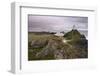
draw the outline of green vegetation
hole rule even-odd
[[[29,32],[28,35],[28,60],[44,60],[59,59],[68,59],[83,58],[87,58],[88,56],[88,42],[85,37],[86,36],[79,34],[81,33],[77,31],[79,30],[75,30],[73,29],[67,33],[65,33],[63,37],[59,36],[55,36],[54,33],[40,32],[41,33],[37,32],[38,33],[34,32]],[[66,40],[66,42],[63,42],[63,40]]]
[[[73,29],[67,33],[64,34],[64,36],[66,39],[70,39],[77,40],[81,38],[85,38],[85,36],[80,34],[80,32],[78,30],[74,29]]]

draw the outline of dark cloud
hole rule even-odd
[[[72,29],[73,25],[76,25],[76,28],[79,29],[87,29],[88,27],[88,18],[86,17],[73,17],[69,16],[71,17],[67,16],[65,17],[59,16],[43,16],[29,15],[28,18],[28,30],[31,31],[57,31],[55,32],[61,31],[65,31],[71,29]]]

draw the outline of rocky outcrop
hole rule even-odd
[[[54,36],[54,35],[48,39],[47,37],[47,40],[44,36],[44,39],[40,39],[40,38],[35,40],[35,39],[30,42],[29,45],[30,45],[28,53],[29,57],[28,56],[29,60],[43,60],[58,59],[68,59],[83,58],[87,58],[88,56],[88,41],[85,37],[85,36],[80,34],[78,31],[79,30],[73,30],[69,32],[64,35],[64,37]],[[67,41],[65,42],[63,42],[63,39]]]
[[[42,49],[42,51],[36,54],[37,59],[38,58],[41,58],[46,59],[44,58],[51,59],[62,59],[66,58],[65,51],[63,49],[62,47],[61,49],[62,45],[60,47],[60,44],[64,44],[60,41],[52,40],[53,39],[49,40],[49,41],[46,47]],[[66,45],[66,51],[68,49]]]
[[[32,48],[36,48],[45,47],[43,46],[47,45],[47,40],[32,40],[31,45]]]

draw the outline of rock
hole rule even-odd
[[[64,59],[68,57],[64,54],[66,54],[65,51],[66,50],[63,50],[60,46],[59,48],[60,43],[59,45],[60,42],[57,43],[56,41],[51,39],[51,41],[50,39],[46,47],[45,48],[44,47],[42,51],[36,54],[37,59],[38,58],[42,58],[45,59],[45,58],[58,59]],[[63,44],[62,41],[61,43]],[[67,48],[66,49],[67,51]]]
[[[48,43],[47,42],[46,40],[33,40],[31,43],[31,47],[35,48],[39,48],[44,46]]]

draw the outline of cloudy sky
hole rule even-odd
[[[79,17],[67,16],[61,17],[63,16],[43,16],[39,15],[41,16],[32,15],[28,15],[28,31],[32,31],[30,32],[35,31],[40,31],[38,32],[43,31],[57,32],[71,30],[73,27],[74,24],[76,26],[74,27],[80,30],[83,29],[87,29],[88,27],[88,18],[86,17]]]

